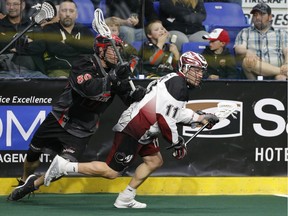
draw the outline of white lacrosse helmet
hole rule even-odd
[[[179,72],[183,74],[185,76],[186,80],[189,85],[198,86],[201,84],[203,73],[205,73],[207,69],[208,64],[204,57],[200,54],[190,51],[189,51],[182,54],[178,62],[178,68]],[[202,76],[199,76],[199,72],[202,72]],[[199,71],[198,72],[194,72],[197,71]]]
[[[178,60],[178,65],[179,71],[183,73],[183,71],[182,71],[184,67],[191,67],[200,68],[204,71],[202,72],[206,71],[208,64],[204,57],[200,54],[190,51],[183,53],[180,57],[179,62]]]

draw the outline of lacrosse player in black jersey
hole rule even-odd
[[[83,152],[91,136],[96,132],[100,114],[104,112],[111,103],[116,94],[121,98],[126,105],[136,101],[140,101],[145,94],[146,89],[140,86],[136,86],[136,90],[132,91],[131,87],[128,80],[131,73],[129,64],[125,62],[121,64],[116,54],[115,49],[122,50],[123,42],[119,37],[112,35],[112,38],[117,46],[113,48],[111,40],[100,35],[95,38],[94,48],[95,54],[81,59],[75,63],[70,75],[68,79],[68,83],[57,102],[53,105],[52,110],[38,129],[33,137],[27,153],[27,156],[24,163],[24,170],[23,175],[19,182],[19,186],[14,189],[7,199],[12,201],[21,199],[26,195],[38,189],[44,182],[44,175],[37,178],[33,173],[40,163],[39,157],[47,148],[49,153],[59,154],[64,158],[70,161],[76,161]]]
[[[123,112],[118,122],[114,127],[115,134],[112,148],[105,162],[95,161],[88,163],[80,163],[70,162],[59,156],[55,157],[50,167],[46,173],[44,182],[47,187],[54,178],[71,173],[80,173],[88,175],[99,175],[109,179],[113,179],[117,177],[133,162],[137,155],[142,156],[143,163],[136,168],[135,173],[126,189],[120,193],[113,205],[118,208],[146,208],[147,204],[135,201],[136,190],[153,172],[163,164],[163,161],[158,143],[157,137],[160,133],[170,143],[174,146],[173,156],[178,159],[184,158],[187,153],[186,145],[184,140],[178,133],[176,123],[190,124],[197,122],[201,125],[208,123],[207,128],[210,129],[220,120],[213,114],[208,114],[203,112],[199,114],[190,109],[184,107],[188,99],[188,89],[190,85],[196,87],[200,85],[203,74],[207,67],[207,61],[200,55],[193,52],[187,52],[181,55],[179,62],[179,68],[177,72],[169,74],[151,82],[147,88],[147,93],[141,101],[131,104],[129,108]]]

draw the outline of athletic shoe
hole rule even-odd
[[[56,155],[51,164],[49,168],[45,174],[44,180],[44,184],[45,186],[49,186],[52,180],[59,178],[64,175],[67,175],[67,173],[64,169],[65,165],[70,162],[61,157],[57,155]]]
[[[30,175],[27,179],[24,184],[19,186],[15,188],[12,192],[7,198],[7,200],[14,201],[16,201],[22,198],[28,194],[32,193],[34,191],[38,189],[34,187],[34,182],[37,178],[36,175]]]
[[[128,197],[122,193],[120,193],[117,198],[114,204],[115,207],[118,208],[145,208],[147,207],[146,203],[142,203],[135,200],[134,197]]]

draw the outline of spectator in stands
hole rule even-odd
[[[202,23],[206,17],[206,12],[203,0],[166,0],[164,1],[160,1],[160,19],[162,22],[164,27],[172,34],[176,34],[178,37],[176,44],[177,44],[178,50],[181,50],[182,44],[191,41],[191,42],[198,41],[203,41],[203,35],[208,34],[205,30],[205,28]]]
[[[221,28],[217,28],[212,31],[209,35],[204,35],[203,38],[209,40],[209,46],[206,47],[202,54],[208,62],[207,74],[203,77],[214,80],[221,79],[237,79],[237,68],[235,59],[234,55],[231,54],[229,50],[226,46],[230,41],[229,35],[227,31]]]
[[[4,1],[0,1],[0,19],[4,18],[6,14],[5,2]]]
[[[135,47],[134,47],[130,44],[123,41],[123,48],[120,53],[124,61],[130,62],[133,67],[132,71],[134,78],[139,74],[138,70],[136,66],[137,66],[139,60],[138,55],[138,53]],[[119,37],[120,31],[120,26],[116,19],[114,17],[110,17],[105,19],[105,22],[109,28],[111,32],[111,34],[115,35]],[[131,63],[134,62],[133,64]]]
[[[65,0],[60,3],[59,9],[59,22],[50,24],[45,26],[44,25],[42,37],[40,39],[45,42],[45,49],[41,51],[46,53],[44,64],[49,77],[68,77],[74,60],[78,59],[80,55],[84,55],[93,53],[93,48],[94,36],[91,30],[79,23],[75,22],[77,18],[78,14],[76,5],[73,1],[69,0]]]
[[[171,43],[172,44],[166,43],[169,39],[170,35],[168,31],[164,28],[160,20],[151,21],[146,27],[145,31],[148,41],[144,42],[139,52],[139,55],[143,62],[142,67],[143,65],[143,74],[148,78],[157,78],[173,71],[176,66],[180,56],[179,52],[176,45]],[[167,62],[170,54],[173,58]]]
[[[235,51],[238,57],[243,60],[242,65],[245,74],[248,79],[255,79],[259,76],[263,76],[266,79],[287,80],[288,65],[287,52],[288,52],[287,43],[288,45],[287,36],[287,30],[283,29],[274,29],[271,24],[272,18],[272,12],[270,6],[265,3],[258,3],[251,11],[253,25],[240,31],[236,37],[235,46]]]
[[[158,18],[156,13],[153,8],[153,0],[145,0],[145,4],[142,6],[142,1],[128,0],[120,0],[116,1],[112,0],[106,0],[106,17],[114,17],[120,26],[120,33],[119,37],[127,43],[131,44],[135,41],[142,41],[146,40],[146,38],[143,27],[145,21],[149,22],[151,20]],[[141,13],[145,10],[145,14]]]
[[[34,61],[27,48],[29,43],[31,43],[34,39],[35,34],[39,29],[35,27],[30,28],[24,35],[17,40],[11,46],[7,48],[7,45],[12,41],[14,36],[18,33],[21,33],[25,29],[31,24],[31,20],[25,16],[24,12],[26,5],[24,0],[5,0],[5,5],[7,14],[4,18],[0,20],[0,30],[1,34],[0,41],[0,48],[3,53],[1,56],[0,63],[1,77],[24,77],[28,78],[39,77],[48,77],[39,71],[36,65],[36,61]]]
[[[118,36],[119,38],[120,32],[120,25],[117,21],[117,18],[111,17],[105,19],[105,22],[109,28],[112,34]],[[124,42],[123,49],[122,53],[124,58],[126,61],[130,61],[132,55],[133,56],[137,56],[138,54],[137,50],[130,44],[123,41]]]

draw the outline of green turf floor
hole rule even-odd
[[[141,216],[180,216],[184,215],[199,216],[288,216],[287,205],[287,198],[272,196],[137,196],[137,199],[142,202],[146,202],[149,206],[145,209],[117,209],[113,207],[113,203],[118,194],[75,194],[71,195],[47,194],[36,194],[34,197],[26,198],[16,202],[6,201],[6,196],[0,196],[0,215],[3,216],[87,216],[103,216],[107,215],[116,216],[126,215]]]

